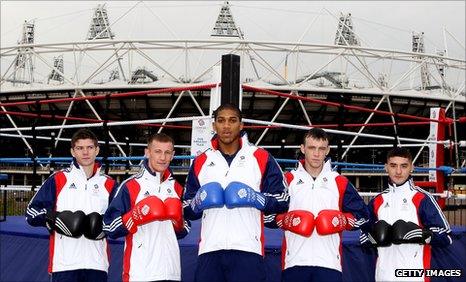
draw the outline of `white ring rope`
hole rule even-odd
[[[357,149],[358,148],[392,148],[394,144],[364,144],[362,145],[342,145],[343,148],[349,148],[349,147]],[[279,149],[283,148],[288,149],[299,149],[301,145],[260,145],[259,147],[266,149]],[[34,137],[31,135],[20,135],[16,134],[0,133],[0,137],[4,137],[19,138],[23,137],[27,139],[31,139]],[[425,146],[425,143],[415,143],[411,144],[400,144],[399,147],[420,147]],[[131,143],[131,142],[127,145],[135,147],[145,147],[148,145],[145,143]],[[46,140],[51,140],[53,137],[45,136],[36,136],[37,139]],[[108,143],[111,145],[126,145],[126,142],[114,142],[112,141]],[[176,145],[175,143],[175,148],[183,148],[188,149],[192,147],[189,145]],[[69,138],[55,138],[55,140],[62,141],[70,142],[72,140]],[[337,145],[330,145],[330,148],[334,149],[338,147]],[[105,141],[99,141],[99,144],[105,144]],[[460,142],[466,142],[466,141],[460,141],[459,144],[462,145]]]
[[[347,131],[343,131],[331,129],[322,128],[324,131],[335,134],[340,134],[345,135],[365,137],[371,138],[375,138],[387,140],[391,140],[391,141],[395,140],[395,137],[381,135],[362,133],[351,132]],[[309,126],[293,125],[289,124],[258,120],[243,118],[243,121],[246,122],[255,124],[270,125],[279,126],[294,129],[304,130],[308,130],[313,126]],[[441,141],[430,140],[414,139],[415,138],[398,137],[398,140],[410,142],[422,142],[440,144],[449,144],[450,142],[449,140]]]
[[[107,127],[115,126],[130,125],[150,123],[177,122],[183,122],[206,118],[209,116],[194,116],[192,117],[182,117],[158,119],[135,120],[127,121],[117,121],[107,122]],[[45,130],[77,128],[101,127],[104,125],[103,121],[98,123],[90,123],[66,125],[44,126],[38,126],[34,128],[38,131]],[[380,139],[394,141],[395,137],[374,134],[360,133],[330,129],[323,129],[329,133],[356,136]],[[306,126],[296,125],[266,121],[243,118],[243,122],[246,122],[254,124],[269,125],[279,126],[287,128],[303,130],[308,130],[312,127]],[[441,141],[431,140],[426,140],[402,137],[397,138],[402,141],[421,143],[419,142],[441,144],[445,145],[452,143],[448,140]],[[18,127],[16,128],[1,128],[0,132],[23,131],[28,131],[33,129],[33,127]]]

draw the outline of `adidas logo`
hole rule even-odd
[[[150,196],[150,194],[147,190],[144,194],[144,197],[146,197]]]
[[[69,188],[70,189],[77,189],[76,185],[73,183],[72,183]]]
[[[215,164],[212,160],[212,162],[208,164],[208,167],[212,167],[216,165]]]
[[[300,178],[296,184],[298,185],[303,184],[304,184],[303,180],[301,179]]]
[[[384,207],[384,208],[388,208],[389,207],[389,203],[387,202]]]

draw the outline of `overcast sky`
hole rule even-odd
[[[434,53],[438,50],[444,50],[446,46],[449,57],[465,60],[465,1],[267,1],[230,1],[232,13],[237,26],[244,32],[246,39],[254,41],[295,42],[318,44],[334,44],[339,13],[351,13],[355,32],[359,38],[362,46],[392,50],[411,51],[412,32],[425,32],[425,53]],[[14,46],[20,38],[23,20],[35,20],[35,43],[81,42],[85,41],[94,9],[98,4],[106,4],[112,31],[116,34],[116,39],[154,39],[209,39],[223,1],[109,1],[105,2],[89,1],[7,1],[1,0],[1,47]],[[189,76],[196,77],[203,69],[217,61],[221,53],[208,53],[190,51]],[[184,50],[180,50],[175,53],[148,53],[165,67],[176,73],[184,73],[185,66],[179,56]],[[328,59],[321,56],[300,64],[299,75],[307,75]],[[380,72],[391,73],[395,81],[406,71],[407,65],[392,65],[381,61]],[[455,72],[449,71],[448,80],[454,80],[453,85],[464,83],[464,72]],[[274,66],[283,72],[284,53],[277,57],[267,57]],[[36,73],[46,80],[50,68],[40,66],[40,62],[36,62]],[[80,71],[91,74],[96,66],[93,61],[83,62]],[[336,61],[325,70],[351,72]],[[66,53],[64,59],[67,71],[73,63],[72,53]],[[143,66],[147,65],[142,58],[135,57],[131,64]],[[9,65],[13,57],[2,59],[0,66]],[[56,54],[45,54],[46,60],[51,61]],[[108,73],[104,72],[101,79],[106,79]],[[127,72],[133,71],[133,66],[129,66]],[[155,70],[150,67],[159,76],[161,70]],[[252,76],[252,69],[245,75]],[[290,78],[293,70],[290,63]]]
[[[336,16],[341,12],[352,13],[355,30],[362,40],[362,45],[381,48],[411,49],[411,31],[424,31],[426,38],[426,50],[433,53],[437,49],[443,49],[444,43],[443,26],[464,46],[465,42],[465,1],[295,1],[230,1],[234,18],[237,24],[244,32],[247,39],[254,40],[281,41],[298,41],[301,37],[303,42],[333,44],[336,28]],[[195,38],[208,39],[223,1],[147,1],[143,2],[119,1],[96,2],[92,1],[1,1],[1,46],[13,46],[20,37],[22,21],[36,19],[36,43],[45,43],[75,41],[82,41],[86,36],[92,14],[92,9],[98,4],[107,3],[112,28],[118,39],[154,39]],[[464,58],[464,49],[448,34],[445,40],[451,56]]]

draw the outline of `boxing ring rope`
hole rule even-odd
[[[393,144],[367,144],[363,145],[343,145],[342,148],[347,148],[351,146],[351,148],[393,148]],[[261,145],[262,148],[267,149],[279,149],[283,148],[288,149],[299,149],[301,145]],[[0,133],[0,137],[4,137],[19,138],[23,137],[29,139],[34,138],[30,135],[21,135],[4,133]],[[411,144],[401,144],[400,147],[421,147],[425,145],[424,143],[415,143]],[[128,145],[138,147],[145,147],[148,145],[145,143],[128,143]],[[36,136],[37,139],[46,140],[51,140],[53,137],[45,136]],[[191,145],[179,145],[175,144],[175,148],[183,148],[187,149],[191,148]],[[58,141],[70,142],[72,138],[53,138]],[[127,145],[123,142],[109,142],[113,145],[117,144],[122,145]],[[330,148],[337,148],[337,145],[330,145]],[[466,145],[460,142],[459,144],[463,147]],[[104,144],[104,141],[99,141],[99,144]]]
[[[304,130],[308,130],[312,128],[312,125],[307,126],[297,125],[292,125],[283,123],[264,121],[251,119],[243,118],[243,121],[249,123],[267,125],[271,124],[271,125],[294,129]],[[338,134],[354,136],[358,136],[372,138],[388,140],[395,140],[395,138],[393,137],[381,135],[364,133],[359,133],[339,130],[329,129],[325,129],[325,131],[334,134]],[[449,144],[451,141],[444,141],[428,140],[418,139],[403,137],[399,137],[399,140],[410,142],[425,142],[439,144]]]
[[[7,111],[0,111],[0,114],[7,114],[26,117],[35,118],[53,119],[62,120],[68,120],[88,122],[92,123],[107,122],[114,122],[114,120],[102,120],[89,118],[75,117],[69,117],[59,115],[39,114],[25,113],[21,112]],[[153,123],[148,123],[146,124],[138,124],[139,126],[158,127],[174,128],[181,129],[191,129],[191,126],[175,125],[168,125]]]
[[[385,168],[383,164],[363,164],[359,163],[339,162],[331,162],[332,166],[353,167],[359,167],[381,169]],[[8,157],[4,158],[0,158],[0,163],[27,163],[32,161],[30,157]],[[424,171],[434,170],[441,171],[447,174],[451,174],[454,170],[452,167],[446,166],[441,166],[436,168],[414,167],[415,170]],[[61,161],[66,161],[71,162],[73,158],[71,157],[35,157],[36,161],[40,162]],[[146,158],[143,156],[134,156],[132,157],[122,156],[120,157],[108,157],[107,159],[110,161],[142,160]],[[174,156],[174,160],[188,160],[193,159],[196,157],[193,155],[178,155]],[[276,161],[280,163],[291,163],[295,164],[299,161],[295,159],[284,159],[276,158]],[[101,160],[103,157],[97,157],[97,160]]]
[[[178,92],[190,90],[210,90],[211,88],[215,88],[218,84],[203,84],[201,85],[193,85],[181,87],[166,88],[153,90],[134,91],[128,92],[108,94],[91,96],[72,97],[68,98],[47,99],[31,101],[14,102],[6,103],[0,103],[0,106],[9,107],[14,106],[29,105],[40,104],[59,103],[75,101],[94,100],[103,100],[109,98],[115,99],[116,98],[130,98],[140,96],[159,94],[164,94],[172,92]]]
[[[34,118],[54,119],[61,120],[66,120],[87,122],[94,123],[98,122],[102,122],[105,120],[93,119],[94,118],[74,117],[57,115],[43,114],[38,114],[28,113],[13,111],[0,111],[0,114],[4,114],[27,117]],[[369,123],[354,123],[342,124],[343,127],[382,127],[395,125],[400,126],[408,126],[429,125],[431,122],[423,121],[418,122],[403,122],[395,123],[391,122]],[[159,127],[176,128],[190,129],[193,127],[189,126],[166,125],[164,124],[141,124],[145,126]],[[243,127],[246,129],[262,129],[267,128],[274,129],[278,129],[282,128],[281,126],[265,125],[261,126],[253,125],[250,126],[246,125]],[[312,124],[312,127],[321,128],[332,128],[341,126],[338,124]],[[466,123],[466,118],[461,118],[457,121],[461,123]],[[449,124],[453,123],[452,119],[445,122]],[[107,122],[111,122],[115,120],[107,120]]]
[[[259,88],[254,87],[246,85],[242,85],[243,90],[250,91],[259,92],[276,96],[298,100],[330,106],[337,107],[342,107],[349,110],[353,110],[365,112],[372,113],[380,115],[386,115],[396,117],[419,120],[421,121],[432,122],[444,123],[447,121],[441,121],[434,119],[423,117],[416,116],[405,114],[395,113],[384,111],[371,109],[363,107],[347,105],[342,103],[331,102],[323,100],[289,94],[271,90]]]

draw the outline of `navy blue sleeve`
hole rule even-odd
[[[196,220],[201,218],[202,216],[202,211],[201,213],[197,213],[192,210],[191,205],[190,205],[192,200],[200,187],[200,184],[194,170],[195,164],[196,159],[195,159],[192,164],[189,171],[186,182],[183,198],[183,207],[184,217],[189,220]]]
[[[103,230],[107,235],[109,237],[114,239],[120,237],[126,236],[129,232],[122,222],[122,216],[130,210],[131,206],[129,193],[127,188],[124,182],[116,191],[115,195],[112,200],[103,217],[104,227],[103,225]]]
[[[421,201],[418,212],[420,220],[424,228],[429,229],[433,233],[430,243],[431,245],[440,247],[447,246],[452,244],[452,240],[450,236],[451,230],[449,224],[444,215],[442,211],[433,197],[429,194],[424,194],[425,196]]]
[[[289,197],[285,182],[284,181],[283,174],[279,166],[276,161],[269,152],[266,167],[262,178],[261,185],[261,191],[266,197],[264,213],[266,216],[269,215],[283,213],[287,211],[289,206]]]
[[[32,226],[45,226],[46,222],[45,217],[46,212],[54,209],[56,201],[56,190],[55,173],[46,180],[31,200],[27,207],[26,212],[26,221]]]
[[[353,225],[353,230],[360,228],[365,224],[367,224],[369,220],[369,212],[367,207],[364,201],[355,188],[348,180],[348,182],[343,196],[342,211],[346,213],[351,213],[354,217],[355,221]]]
[[[373,244],[369,241],[368,234],[371,230],[373,225],[377,222],[377,217],[374,212],[374,201],[375,197],[371,199],[367,206],[368,214],[368,222],[364,224],[360,227],[361,229],[360,240],[360,244],[367,247],[369,246],[373,246]]]
[[[188,235],[190,231],[191,227],[191,225],[190,221],[185,219],[184,222],[184,226],[182,230],[178,231],[175,230],[175,234],[177,238],[178,239],[182,239]]]

